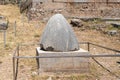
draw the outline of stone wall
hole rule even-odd
[[[91,17],[112,17],[117,18],[115,17],[120,17],[120,12],[119,7],[120,9],[120,3],[108,3],[110,4],[102,3],[87,3],[83,4],[78,3],[74,4],[70,4],[74,7],[73,8],[71,12],[74,12],[70,15],[75,16],[88,17],[86,16]]]
[[[58,3],[46,2],[42,2],[44,3],[41,2],[39,3],[35,3],[31,4],[33,5],[31,9],[29,9],[27,15],[28,13],[29,18],[33,20],[33,19],[36,20],[45,18],[49,18],[51,16],[56,13],[69,14],[65,12],[67,12],[66,9],[66,4],[64,3],[60,4],[62,3]]]
[[[6,1],[0,0],[0,5],[3,5],[5,2]]]
[[[58,13],[62,13],[64,16],[71,17],[77,17],[75,16],[80,17],[111,17],[115,18],[118,17],[116,18],[120,17],[120,12],[119,7],[120,9],[120,3],[95,3],[96,2],[88,3],[54,3],[50,0],[45,1],[47,2],[41,2],[37,3],[39,2],[35,3],[35,1],[32,5],[32,8],[28,10],[27,15],[28,15],[30,20],[39,20],[44,18],[48,18],[54,14]]]

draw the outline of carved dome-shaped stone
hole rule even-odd
[[[53,51],[64,52],[71,51],[75,51],[79,49],[79,44],[77,40],[75,35],[71,26],[67,21],[62,14],[57,14],[53,16],[49,19],[49,20],[47,24],[41,37],[40,44],[41,49],[45,50],[46,51]]]

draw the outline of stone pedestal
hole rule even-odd
[[[86,55],[90,55],[88,51],[81,49],[78,50],[78,51],[62,52],[56,52],[44,51],[40,49],[40,48],[39,46],[36,50],[37,56],[43,57],[38,59],[37,58],[38,64],[38,65],[40,72],[60,72],[58,71],[63,72],[72,72],[70,71],[77,72],[88,72],[89,70],[89,58],[81,57],[76,57],[74,56]]]

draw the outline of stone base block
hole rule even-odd
[[[43,58],[40,58],[36,61],[38,61],[38,66],[40,71],[45,72],[55,72],[53,71],[58,72],[58,71],[67,72],[72,72],[70,71],[77,72],[88,72],[89,70],[89,58],[81,57],[76,57],[74,56],[86,55],[90,55],[89,52],[82,49],[79,49],[78,51],[62,52],[56,52],[44,51],[40,49],[40,48],[39,46],[36,50],[37,54],[37,56],[41,56]],[[72,57],[67,57],[70,56]]]

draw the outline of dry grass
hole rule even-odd
[[[90,72],[83,74],[84,73],[76,74],[72,73],[68,74],[64,73],[57,72],[59,73],[48,73],[37,75],[37,65],[35,61],[37,60],[34,59],[24,59],[20,60],[21,64],[20,62],[21,66],[20,69],[21,69],[19,73],[23,73],[18,76],[22,76],[20,75],[25,74],[27,73],[28,74],[23,76],[25,76],[29,75],[29,79],[32,80],[46,80],[48,77],[52,77],[52,80],[97,80],[95,79],[102,80],[102,79],[107,80],[109,77],[109,79],[116,80],[117,78],[113,75],[111,74],[107,71],[102,68],[91,59],[90,62],[91,60],[90,67]],[[102,65],[109,69],[114,73],[119,76],[120,72],[119,74],[120,70],[119,72],[119,66],[116,62],[120,60],[120,58],[96,58]],[[22,46],[20,51],[22,52],[19,54],[24,55],[30,55],[35,56],[35,48],[38,46],[34,45],[36,46],[32,45],[33,46],[28,45],[30,46]],[[109,52],[109,54],[115,54],[114,52],[103,49],[93,46],[91,46],[92,55],[93,54],[104,53]],[[20,72],[23,70],[25,70],[24,72]],[[84,45],[82,46],[81,44],[81,47],[86,46]],[[26,50],[30,49],[29,50],[29,51]],[[29,68],[29,69],[26,68],[30,67]]]
[[[22,16],[19,12],[19,8],[13,5],[0,5],[0,15],[6,16],[9,20],[10,23],[7,32],[7,44],[5,49],[3,46],[3,34],[0,30],[1,39],[0,37],[0,68],[1,66],[0,75],[0,80],[12,80],[12,58],[13,52],[15,48],[18,43],[38,43],[44,27],[45,23],[40,22],[42,21],[32,21],[28,23],[28,21],[26,17],[25,16],[22,22]],[[37,66],[35,62],[35,59],[20,59],[19,72],[18,80],[45,80],[49,78],[50,77],[52,77],[52,80],[97,80],[95,79],[102,80],[109,80],[111,79],[113,80],[117,79],[112,76],[91,60],[92,61],[90,65],[91,65],[90,69],[91,71],[90,73],[82,74],[69,74],[69,75],[62,73],[52,73],[37,75]],[[118,39],[118,37],[112,37],[102,34],[99,32],[95,30],[88,30],[82,31],[78,28],[74,28],[76,34],[79,41],[82,42],[91,42],[95,43],[112,48],[120,50],[120,42]],[[113,72],[119,75],[120,75],[118,64],[114,63],[119,60],[120,60],[119,58],[112,58],[108,59],[100,58],[96,60],[98,60],[102,62],[106,67],[112,69]],[[35,56],[35,48],[38,46],[23,46],[21,49],[20,53],[23,53],[20,55],[30,55]],[[14,33],[14,21],[17,21],[17,35],[15,38]],[[106,52],[106,51],[101,49],[97,51],[100,52]],[[92,49],[94,49],[95,51],[94,45]],[[89,25],[90,23],[86,24]],[[93,54],[95,52],[94,50]],[[111,60],[112,62],[112,63],[110,62]]]
[[[34,43],[39,42],[39,37],[37,36],[40,36],[42,32],[44,25],[44,24],[39,21],[35,22],[30,22],[28,23],[27,19],[24,15],[24,19],[23,20],[25,21],[21,21],[21,16],[22,16],[19,12],[19,8],[17,6],[11,5],[0,5],[0,15],[7,17],[9,20],[9,27],[7,31],[7,39],[6,48],[2,47],[4,46],[3,43],[3,33],[4,32],[0,31],[1,38],[0,39],[0,68],[1,66],[0,75],[1,73],[0,78],[0,80],[12,80],[12,58],[13,52],[15,48],[18,45],[16,44],[25,43]],[[15,38],[14,33],[14,22],[17,21],[17,34],[16,32],[17,36]],[[7,73],[5,72],[8,71]],[[25,79],[20,79],[23,80]],[[6,77],[7,76],[9,77]]]

